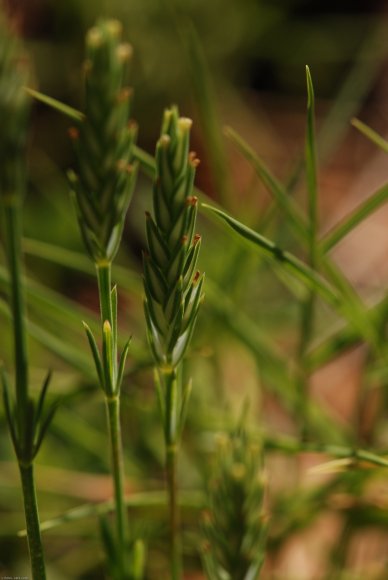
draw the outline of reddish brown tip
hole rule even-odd
[[[196,157],[196,153],[193,151],[191,152],[190,152],[188,156],[188,160],[190,165],[195,168],[200,164],[200,160]]]
[[[71,140],[77,140],[79,137],[79,130],[75,127],[70,127],[68,130],[68,134]]]
[[[186,200],[186,205],[189,206],[196,206],[198,202],[198,198],[195,196],[188,196]]]

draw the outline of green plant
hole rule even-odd
[[[258,442],[251,441],[243,425],[246,419],[243,415],[237,428],[230,434],[223,434],[219,436],[215,463],[207,494],[208,506],[204,519],[204,533],[206,540],[203,550],[203,556],[209,580],[222,580],[231,579],[240,580],[257,579],[264,561],[265,551],[266,524],[263,511],[264,482],[262,453]]]
[[[130,92],[124,86],[130,48],[122,43],[119,23],[101,20],[87,36],[83,113],[31,88],[26,92],[70,118],[76,168],[69,175],[82,238],[78,244],[67,205],[68,183],[38,138],[30,154],[27,175],[24,150],[29,104],[22,86],[28,82],[6,34],[2,50],[6,57],[0,82],[2,117],[0,176],[5,254],[0,256],[0,346],[7,368],[9,332],[15,330],[15,404],[4,372],[4,411],[18,457],[26,501],[26,519],[34,576],[43,577],[32,463],[55,409],[44,404],[49,378],[33,404],[34,388],[46,366],[55,368],[54,388],[64,393],[63,402],[39,456],[38,487],[44,511],[45,550],[52,576],[78,578],[165,578],[206,574],[211,578],[264,578],[288,573],[287,548],[307,529],[300,550],[319,536],[313,524],[334,516],[337,526],[325,548],[304,559],[308,569],[331,578],[359,578],[351,561],[356,539],[369,540],[365,530],[386,531],[388,510],[379,486],[385,486],[387,465],[386,337],[388,300],[367,286],[360,293],[330,252],[388,199],[388,187],[384,184],[324,235],[320,235],[318,172],[321,151],[344,129],[346,116],[338,124],[338,113],[351,110],[345,94],[360,99],[371,73],[354,83],[365,67],[365,46],[343,85],[347,89],[332,107],[322,135],[316,136],[312,80],[307,70],[307,126],[304,155],[298,159],[289,179],[279,180],[253,148],[231,127],[224,132],[254,176],[242,204],[227,181],[226,153],[218,121],[216,93],[195,23],[185,23],[182,41],[200,115],[193,138],[216,175],[218,205],[193,185],[198,160],[190,152],[191,121],[180,118],[177,107],[165,112],[155,158],[136,144],[136,125],[130,121]],[[24,557],[15,537],[20,527],[16,480],[6,445],[1,441],[0,487],[0,564],[11,574],[21,572]],[[338,400],[349,385],[325,379],[325,390],[334,385],[330,404],[319,392],[319,373],[348,358],[357,358],[356,403],[340,420]],[[95,385],[96,371],[107,409],[114,493],[109,500],[104,476],[110,465],[104,454],[106,442]],[[203,316],[197,316],[202,299],[203,277],[196,272],[201,241],[196,234],[196,218],[206,243],[199,259],[207,277]],[[117,253],[139,164],[142,173],[128,217],[127,241]],[[89,295],[79,291],[80,281],[94,290],[97,271],[99,312],[89,308]],[[360,564],[362,577],[384,576],[383,563],[366,563]],[[28,174],[30,192],[23,207],[28,237],[21,240],[20,207]],[[256,211],[257,180],[272,197],[264,210]],[[386,141],[358,120],[353,124],[382,148],[388,150]],[[250,410],[237,424],[234,409],[249,390]],[[34,120],[40,130],[46,114],[57,115],[41,106]],[[164,438],[160,436],[153,372],[161,411]],[[181,14],[175,9],[166,11],[166,20],[182,23]],[[209,487],[203,492],[200,477],[212,465]],[[130,362],[125,362],[129,344],[120,337],[133,331]],[[83,319],[93,359],[87,352],[79,320]],[[305,455],[316,465],[307,474],[301,467]],[[60,142],[60,122],[47,133]],[[124,495],[124,459],[131,481]],[[263,515],[263,490],[268,498],[268,523]],[[106,571],[100,561],[100,540],[105,548]],[[141,268],[136,247],[147,247]],[[20,243],[28,258],[22,275]],[[144,208],[154,205],[143,228]],[[33,46],[38,61],[47,50]],[[266,134],[266,152],[276,145]],[[208,186],[206,166],[199,182]],[[27,366],[27,332],[32,346]],[[62,235],[68,227],[73,237],[67,242]],[[120,286],[120,305],[117,295],[112,279]],[[204,554],[198,553],[205,533]],[[219,452],[212,463],[216,440]],[[229,195],[221,197],[224,182]],[[196,342],[190,342],[195,325]],[[270,475],[264,486],[263,471]],[[140,93],[139,110],[145,105]]]
[[[11,395],[8,376],[2,366],[1,371],[4,407],[8,426],[20,471],[32,575],[35,580],[41,580],[46,577],[44,555],[40,532],[34,473],[34,461],[56,408],[46,406],[46,396],[51,374],[49,371],[44,381],[37,402],[31,397],[30,386],[28,350],[26,331],[25,295],[22,270],[22,209],[26,187],[25,156],[27,136],[27,127],[30,104],[24,88],[30,76],[28,65],[25,61],[22,50],[16,38],[7,32],[7,24],[1,16],[0,27],[0,114],[3,121],[0,137],[1,170],[0,175],[0,205],[4,230],[3,240],[10,280],[9,298],[12,315],[15,384],[16,397],[14,401]]]
[[[148,251],[144,256],[145,311],[149,341],[156,366],[156,382],[162,418],[166,451],[166,474],[170,508],[171,577],[175,580],[181,577],[181,567],[179,519],[177,496],[177,454],[186,415],[191,383],[185,383],[182,374],[182,360],[189,345],[196,321],[202,296],[203,278],[196,269],[201,237],[195,233],[197,206],[197,199],[193,194],[195,170],[198,164],[195,154],[189,152],[190,119],[179,117],[177,109],[173,108],[165,112],[160,137],[156,150],[156,173],[154,183],[153,199],[154,217],[147,213],[147,231]]]
[[[124,469],[120,417],[120,392],[129,345],[129,339],[118,359],[117,318],[117,288],[111,284],[111,265],[119,247],[127,210],[133,191],[137,168],[133,161],[133,148],[137,133],[136,126],[129,121],[130,90],[124,85],[127,67],[131,54],[131,46],[121,42],[121,26],[119,22],[111,20],[100,22],[88,32],[86,43],[87,52],[85,66],[85,115],[76,129],[71,130],[77,161],[77,173],[71,172],[69,176],[76,206],[79,224],[85,246],[96,268],[100,303],[102,342],[102,354],[98,349],[97,343],[89,326],[84,324],[95,364],[100,385],[105,395],[111,450],[112,471],[116,506],[116,542],[111,541],[108,523],[103,523],[103,535],[108,554],[111,572],[116,578],[133,578],[132,563],[127,559],[130,548],[130,538],[124,494]]]

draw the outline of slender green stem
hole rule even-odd
[[[46,576],[45,569],[44,554],[41,539],[40,526],[35,489],[33,463],[27,466],[19,465],[23,492],[25,515],[29,550],[30,556],[32,575],[33,580],[45,580]]]
[[[114,487],[116,514],[117,535],[122,559],[124,560],[129,534],[129,530],[125,500],[125,482],[122,441],[120,419],[120,400],[119,395],[111,398],[106,398],[106,405],[108,418],[111,452],[112,472]]]
[[[112,314],[111,291],[111,263],[107,261],[96,264],[98,283],[100,305],[101,319],[102,325],[107,319],[112,327],[113,312]]]
[[[13,321],[14,345],[15,370],[16,392],[16,405],[19,435],[22,442],[23,448],[25,443],[26,419],[28,403],[28,363],[27,344],[25,328],[25,305],[22,280],[22,275],[21,266],[22,262],[21,251],[21,223],[20,200],[19,196],[10,195],[4,201],[5,232],[7,248],[7,257],[11,283],[11,291],[10,296]]]
[[[166,478],[169,506],[170,546],[170,556],[171,576],[172,580],[180,580],[182,571],[180,531],[180,516],[178,502],[177,467],[178,439],[178,425],[179,421],[178,412],[178,396],[177,373],[175,367],[162,373],[164,378],[166,403],[165,437],[166,453]]]
[[[24,291],[22,277],[22,262],[21,239],[22,230],[21,217],[21,197],[17,195],[9,195],[3,201],[5,228],[6,250],[10,277],[11,295],[11,305],[13,321],[16,397],[16,407],[17,435],[19,448],[18,459],[22,486],[31,568],[34,580],[40,580],[46,578],[43,548],[40,535],[38,509],[35,490],[31,452],[31,439],[34,435],[30,428],[31,419],[29,410],[28,381],[28,356],[26,334]]]
[[[112,390],[105,385],[104,389],[110,440],[112,471],[115,501],[117,537],[123,575],[125,576],[126,551],[129,547],[129,528],[125,503],[125,481],[123,451],[120,417],[120,392],[116,389],[117,367],[117,347],[116,326],[113,319],[115,315],[113,311],[111,289],[111,262],[103,262],[96,265],[98,281],[101,319],[102,326],[107,320],[110,324],[113,334],[113,343],[111,367],[112,375],[109,382]]]
[[[166,449],[166,474],[169,502],[170,543],[170,554],[171,576],[172,580],[179,580],[181,577],[182,566],[181,561],[180,524],[180,516],[178,504],[177,471],[177,445],[170,444]]]
[[[309,69],[306,66],[307,92],[308,96],[307,105],[307,125],[305,151],[306,161],[306,172],[308,195],[308,265],[314,272],[318,264],[318,196],[315,135],[314,91]],[[297,384],[299,396],[299,410],[301,418],[301,435],[303,439],[307,438],[309,417],[308,416],[309,382],[309,373],[306,363],[306,354],[312,337],[314,325],[316,297],[316,289],[311,287],[306,298],[301,305],[301,314],[300,337],[297,356],[298,370]]]

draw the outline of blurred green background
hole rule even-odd
[[[305,64],[311,67],[317,98],[317,122],[322,175],[322,228],[336,221],[337,204],[347,196],[361,166],[371,159],[373,148],[348,128],[351,117],[358,114],[384,131],[388,120],[386,104],[387,26],[384,3],[369,1],[326,2],[251,0],[67,0],[9,0],[5,4],[24,40],[35,71],[34,87],[78,109],[82,108],[83,36],[98,17],[118,17],[135,52],[129,81],[134,90],[133,115],[139,125],[139,145],[153,154],[163,109],[173,103],[194,120],[193,146],[201,160],[196,186],[249,226],[265,228],[261,218],[270,201],[254,170],[223,134],[224,124],[235,128],[291,189],[302,206],[306,193],[300,173],[305,127]],[[107,500],[111,492],[103,407],[81,325],[82,318],[97,327],[97,295],[92,268],[85,256],[68,192],[66,171],[73,163],[68,131],[71,121],[38,102],[33,109],[29,155],[29,191],[25,203],[24,227],[31,340],[32,380],[37,386],[48,366],[54,370],[53,391],[64,399],[38,459],[37,478],[42,521],[82,504]],[[293,363],[298,336],[299,302],[279,281],[271,266],[234,241],[223,229],[202,214],[197,227],[204,238],[200,266],[207,276],[206,298],[187,365],[194,387],[181,459],[180,480],[183,489],[201,491],[214,453],[214,432],[233,426],[245,399],[250,399],[250,427],[276,434],[297,436],[299,416],[292,389]],[[387,537],[388,505],[384,491],[380,516],[355,520],[352,538],[345,537],[351,517],[343,516],[341,498],[362,502],[361,496],[380,498],[381,474],[329,476],[306,476],[307,468],[324,460],[309,453],[295,459],[274,452],[268,460],[269,509],[272,513],[268,558],[263,578],[318,579],[320,567],[329,578],[384,578],[384,544]],[[121,336],[134,335],[124,390],[123,419],[129,492],[156,491],[163,489],[163,447],[143,317],[141,267],[141,251],[145,244],[144,211],[151,206],[151,184],[146,175],[140,176],[114,275],[119,287]],[[388,446],[385,424],[386,401],[377,412],[375,402],[365,397],[371,416],[359,419],[359,390],[368,356],[356,349],[342,359],[337,351],[321,365],[326,374],[311,387],[318,420],[311,427],[312,440],[354,446]],[[58,526],[44,535],[50,579],[103,579],[104,568],[95,515]],[[28,574],[25,542],[14,535],[24,527],[16,468],[1,410],[0,459],[0,574]],[[164,508],[141,504],[132,507],[138,531],[149,543],[148,579],[166,577]],[[186,578],[201,578],[197,508],[189,505],[184,509]],[[265,232],[279,243],[305,257],[280,213],[269,224]],[[324,304],[318,308],[315,340],[319,343],[342,322]],[[10,368],[12,355],[9,322],[3,307],[1,317],[0,356]],[[359,290],[366,296],[384,290],[369,279],[360,281]],[[359,560],[356,555],[361,533],[367,555]],[[0,289],[4,297],[6,283],[2,272]],[[379,394],[386,383],[377,379]]]

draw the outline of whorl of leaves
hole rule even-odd
[[[259,445],[250,441],[247,434],[242,428],[239,428],[229,436],[225,435],[220,439],[216,463],[208,492],[208,509],[205,513],[203,527],[206,540],[203,551],[205,566],[209,578],[213,580],[253,580],[258,578],[264,559],[265,548],[266,526],[263,515],[264,484],[261,449]]]
[[[156,174],[153,196],[154,217],[147,213],[147,231],[148,251],[144,255],[145,310],[149,340],[155,360],[159,366],[176,366],[182,358],[190,341],[195,324],[202,295],[203,278],[196,269],[200,245],[200,236],[195,233],[197,209],[197,199],[193,194],[193,186],[196,168],[198,164],[195,154],[189,152],[191,120],[186,118],[180,118],[176,107],[166,111],[163,120],[161,135],[156,147]]]
[[[17,38],[10,31],[10,24],[5,21],[4,17],[0,15],[0,116],[1,120],[0,141],[0,155],[2,168],[0,174],[0,196],[12,196],[24,193],[25,183],[25,150],[27,134],[27,121],[29,110],[29,100],[25,88],[28,83],[29,75],[28,63]]]
[[[133,190],[138,166],[133,161],[132,151],[137,133],[136,125],[130,121],[130,107],[131,91],[125,84],[126,71],[132,52],[131,46],[121,42],[121,24],[113,19],[100,22],[88,32],[86,39],[87,58],[85,64],[85,116],[77,128],[73,128],[70,133],[74,143],[77,162],[77,172],[70,172],[70,181],[74,195],[80,228],[88,252],[94,262],[112,261],[119,247],[126,214]]]

